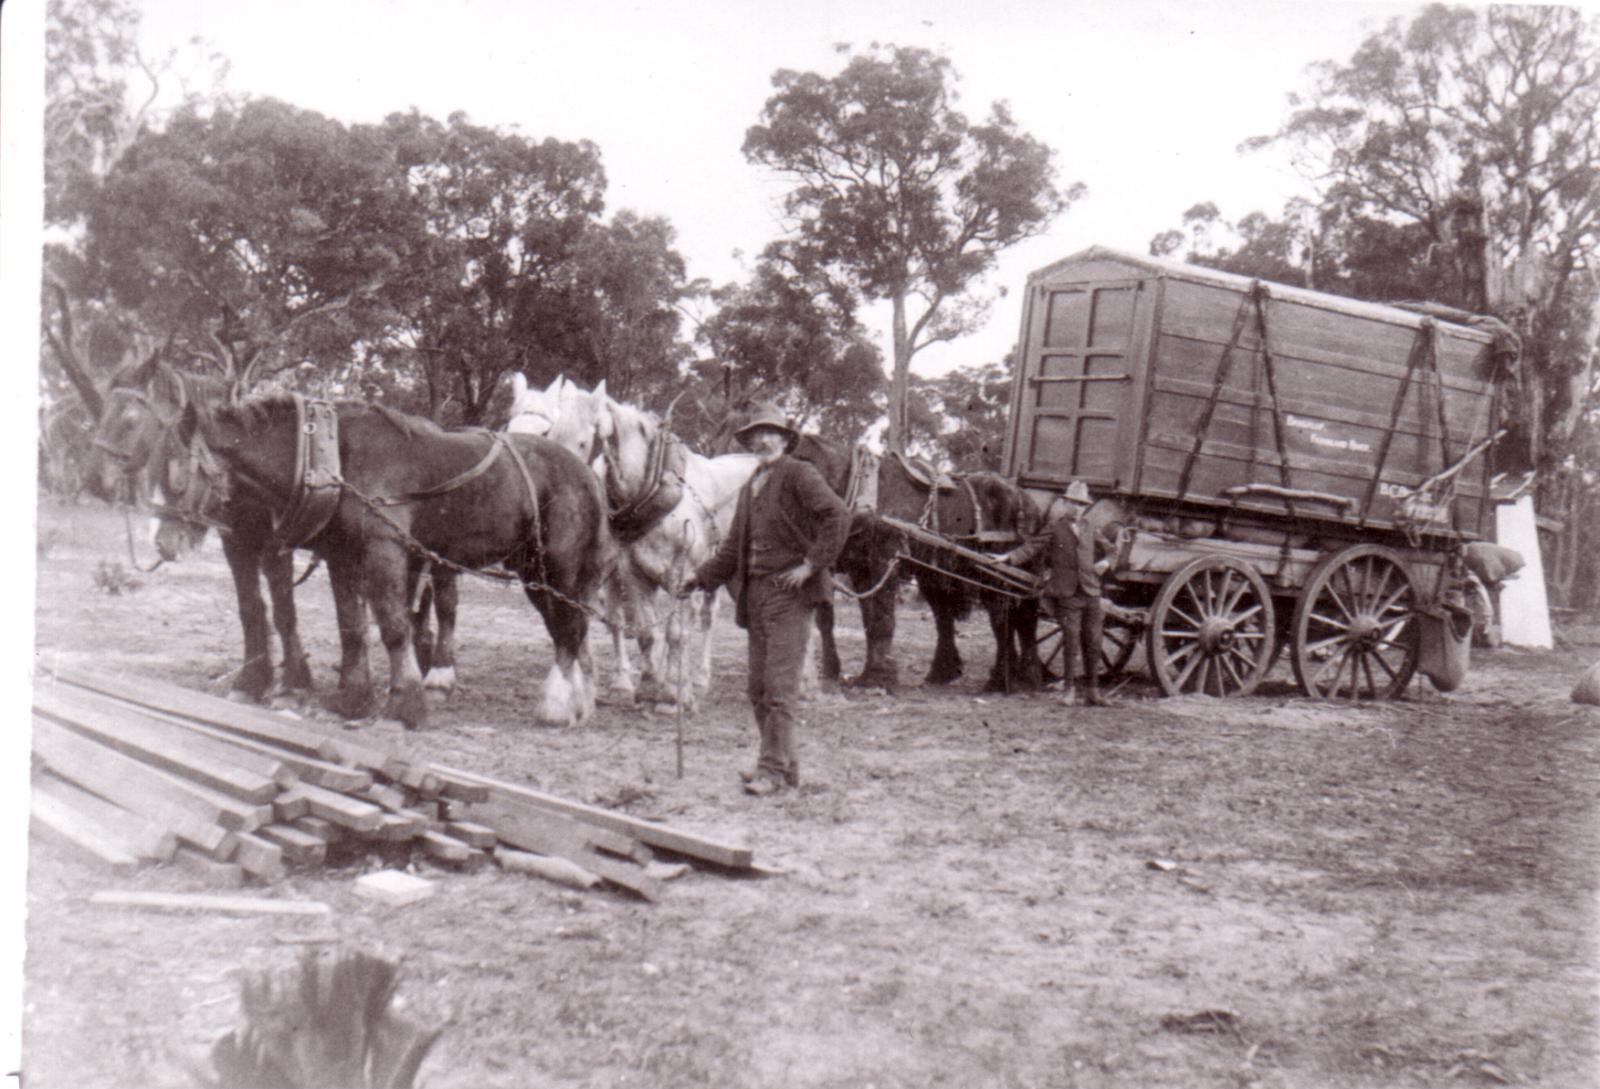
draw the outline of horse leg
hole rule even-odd
[[[892,691],[898,686],[898,669],[893,657],[893,644],[896,622],[897,582],[893,580],[871,596],[861,598],[859,602],[866,642],[866,658],[861,674],[850,682],[854,686],[879,687]]]
[[[366,642],[366,607],[362,596],[360,562],[343,557],[328,556],[326,560],[334,599],[341,650],[338,690],[331,704],[333,710],[344,718],[357,719],[371,715],[375,708],[375,695],[371,681]]]
[[[948,684],[963,675],[963,664],[956,640],[956,622],[959,606],[937,591],[930,594],[925,589],[924,593],[933,615],[936,631],[936,646],[934,656],[925,679],[927,684]]]
[[[613,668],[609,688],[615,696],[630,704],[635,701],[637,689],[633,666],[628,648],[629,630],[631,626],[630,609],[621,573],[617,572],[605,583],[604,596],[606,624],[611,636],[613,652]]]
[[[1012,604],[1003,598],[988,598],[984,603],[995,645],[995,657],[983,691],[1008,693],[1028,689],[1027,679],[1023,671],[1023,659],[1014,640],[1015,623],[1011,611],[1022,606]],[[1034,690],[1039,687],[1035,676]]]
[[[405,594],[407,578],[407,557],[402,547],[392,542],[376,540],[367,547],[364,560],[365,592],[390,661],[389,694],[382,717],[398,719],[407,729],[421,728],[426,723],[426,704],[422,697],[421,677],[412,643],[411,619]]]
[[[430,693],[440,693],[447,696],[453,691],[457,679],[454,643],[459,597],[459,576],[457,572],[435,569],[433,573],[433,605],[437,626],[429,667],[424,678],[424,689]]]
[[[244,642],[244,662],[232,681],[230,693],[257,702],[264,698],[272,683],[273,672],[266,604],[261,594],[262,549],[256,534],[234,530],[222,533],[223,550],[233,579]]]
[[[835,615],[833,603],[829,601],[816,605],[815,610],[815,625],[819,638],[819,668],[822,679],[835,682],[839,681],[842,669],[835,639]]]
[[[696,656],[695,669],[692,682],[697,691],[709,691],[712,675],[712,632],[719,606],[719,594],[715,591],[700,593],[701,600],[697,613],[697,624],[700,640],[699,652]]]
[[[261,561],[271,601],[273,622],[283,647],[283,660],[280,682],[283,691],[305,693],[313,688],[307,654],[298,635],[297,614],[294,598],[294,554],[291,549],[266,554]]]
[[[433,658],[435,637],[431,626],[434,609],[435,586],[431,568],[419,557],[413,556],[408,558],[405,595],[412,632],[412,643],[419,670],[424,674],[428,673]]]
[[[1012,674],[1014,688],[1031,692],[1040,690],[1044,683],[1044,670],[1038,655],[1037,640],[1038,610],[1037,602],[1031,598],[1012,603],[1009,612],[1011,627],[1008,637],[1014,637],[1016,641],[1016,662]]]
[[[554,645],[555,660],[546,676],[536,717],[540,724],[550,726],[580,725],[592,714],[594,706],[593,687],[585,671],[588,664],[586,650],[587,618],[582,609],[541,588],[532,581],[532,572],[524,571],[524,593],[543,618]]]

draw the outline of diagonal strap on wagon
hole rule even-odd
[[[1361,506],[1361,513],[1358,525],[1364,527],[1369,519],[1399,419],[1408,393],[1419,368],[1437,374],[1436,344],[1437,326],[1432,317],[1423,317],[1407,358],[1406,371],[1391,407],[1389,421],[1381,440],[1373,473],[1368,482]],[[1443,411],[1441,386],[1441,415]]]
[[[1177,498],[1181,500],[1187,495],[1193,470],[1207,435],[1230,372],[1233,359],[1248,321],[1253,316],[1263,362],[1274,429],[1274,439],[1278,454],[1281,488],[1286,493],[1293,493],[1285,437],[1285,423],[1276,388],[1275,361],[1268,338],[1265,304],[1270,297],[1266,284],[1254,279],[1236,314],[1230,335],[1221,355],[1212,387],[1197,427],[1194,441],[1186,457],[1178,479]],[[1285,493],[1283,497],[1292,518],[1296,514],[1293,499]]]

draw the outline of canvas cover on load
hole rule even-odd
[[[1432,320],[1410,311],[1096,247],[1035,272],[1028,281],[1002,470],[1026,487],[1057,490],[1080,478],[1097,491],[1183,507],[1230,507],[1239,513],[1369,529],[1477,536],[1491,532],[1490,455],[1473,456],[1450,479],[1454,502],[1426,503],[1449,493],[1439,487],[1417,498],[1416,487],[1456,465],[1491,434],[1494,423],[1494,336],[1478,328]]]

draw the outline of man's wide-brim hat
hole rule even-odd
[[[1091,505],[1093,501],[1090,493],[1087,484],[1080,480],[1073,480],[1069,485],[1063,497],[1070,502],[1086,505]]]
[[[777,430],[784,434],[787,442],[791,445],[798,439],[798,433],[790,423],[787,417],[774,404],[759,404],[754,408],[746,422],[735,432],[735,436],[742,445],[748,446],[751,434],[758,428],[765,427]]]

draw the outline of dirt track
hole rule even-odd
[[[374,721],[357,732],[419,755],[753,844],[758,859],[788,876],[741,880],[697,871],[673,883],[656,906],[602,892],[572,893],[521,875],[425,873],[444,886],[432,901],[390,909],[354,897],[349,885],[373,860],[293,875],[264,894],[322,900],[334,908],[333,922],[163,916],[92,907],[85,898],[104,886],[199,890],[186,874],[155,866],[122,880],[37,837],[31,843],[23,1064],[29,1088],[189,1084],[179,1057],[199,1053],[235,1019],[234,969],[292,963],[310,936],[403,959],[401,994],[411,1017],[450,1025],[423,1073],[428,1086],[1046,1087],[1534,1085],[1583,1089],[1600,1083],[1597,1043],[1600,710],[1568,703],[1571,682],[1600,652],[1595,636],[1570,651],[1481,655],[1463,691],[1442,697],[1417,681],[1405,702],[1371,706],[1308,703],[1292,694],[1285,667],[1249,700],[1161,699],[1135,678],[1110,710],[1065,709],[1049,696],[978,696],[991,652],[979,621],[964,626],[967,681],[945,690],[915,684],[931,653],[931,624],[920,606],[901,608],[902,693],[826,693],[809,707],[801,741],[804,789],[760,802],[738,792],[736,774],[752,757],[740,635],[727,620],[717,632],[717,685],[686,727],[685,778],[674,777],[674,719],[607,705],[580,731],[538,730],[527,713],[549,660],[549,640],[519,594],[469,581],[462,600],[461,690],[420,735]],[[240,645],[226,569],[214,548],[114,596],[94,584],[99,563],[127,565],[119,519],[96,507],[41,508],[37,640],[40,659],[91,661],[221,693]],[[298,596],[319,685],[329,688],[336,649],[327,582],[319,574]],[[845,629],[846,661],[860,662],[860,634]]]

